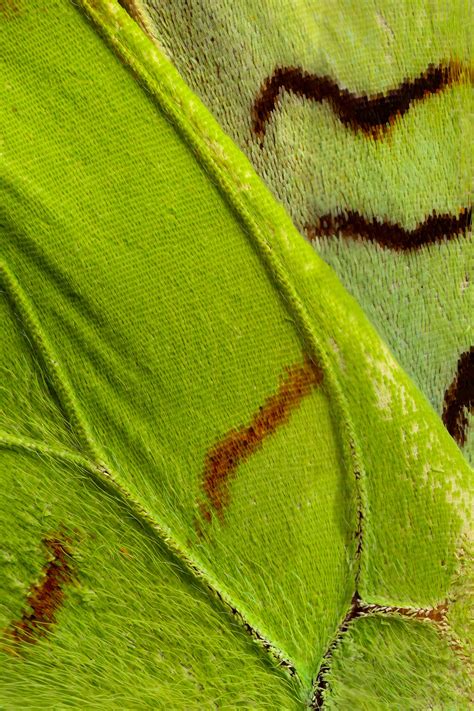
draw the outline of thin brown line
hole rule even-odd
[[[348,629],[351,622],[355,619],[363,614],[360,609],[360,599],[356,591],[351,602],[351,606],[340,626],[337,633],[337,636],[329,647],[324,655],[316,678],[313,685],[314,691],[311,706],[314,710],[323,708],[324,700],[324,693],[328,687],[328,681],[326,677],[330,669],[330,663],[334,652],[340,643],[344,634]]]
[[[308,238],[312,241],[318,237],[331,236],[342,236],[349,239],[374,243],[385,249],[396,251],[413,251],[438,242],[468,233],[472,222],[472,208],[462,208],[458,215],[442,214],[438,215],[434,212],[412,230],[405,229],[397,223],[393,223],[375,218],[368,220],[358,212],[351,210],[334,214],[329,213],[322,216],[314,223],[305,225],[305,230]]]
[[[118,3],[141,28],[148,36],[152,41],[156,42],[153,32],[153,29],[143,10],[137,4],[136,0],[118,0]]]
[[[451,384],[445,392],[442,419],[448,431],[461,448],[466,442],[469,423],[467,413],[473,413],[474,409],[474,346],[471,346],[469,350],[463,353],[458,360],[457,371]]]
[[[135,4],[134,0],[118,0],[118,4],[128,13],[131,18],[138,22],[142,19],[139,11]]]
[[[366,604],[359,600],[358,611],[360,616],[371,614],[398,615],[417,620],[430,620],[437,623],[445,623],[448,606],[447,602],[442,603],[435,607],[429,608],[413,608],[407,607],[387,606],[375,604]]]
[[[404,80],[399,86],[385,93],[379,93],[372,96],[355,94],[345,89],[341,89],[335,81],[328,76],[309,73],[299,67],[278,67],[264,82],[254,103],[252,110],[252,125],[254,133],[262,140],[265,134],[266,128],[282,92],[286,91],[316,102],[328,101],[343,124],[353,130],[358,130],[379,139],[386,130],[408,111],[412,104],[440,92],[452,84],[466,77],[472,82],[472,69],[455,60],[437,65],[431,64],[416,78]]]
[[[225,606],[229,609],[232,615],[238,619],[240,623],[249,635],[254,639],[270,654],[276,659],[279,666],[284,669],[293,677],[297,677],[297,672],[295,667],[289,660],[285,659],[278,654],[269,642],[253,627],[249,624],[238,610],[234,607],[229,605],[222,597],[218,590],[208,586],[209,590],[215,594],[224,606]]]
[[[47,634],[52,626],[56,621],[56,614],[63,602],[65,597],[64,586],[71,583],[74,577],[71,551],[69,547],[70,538],[63,533],[47,536],[43,542],[51,558],[43,568],[41,580],[32,586],[27,598],[27,605],[20,619],[11,623],[5,632],[5,636],[8,641],[15,644],[36,642],[38,638]]]
[[[228,483],[240,464],[246,460],[262,446],[263,441],[289,420],[291,412],[299,406],[304,398],[310,394],[311,390],[322,382],[323,375],[319,366],[306,356],[303,364],[286,367],[286,376],[282,381],[276,394],[270,396],[252,418],[249,424],[229,431],[224,438],[212,447],[206,456],[203,479],[203,488],[208,502],[222,520],[223,512],[229,501]],[[211,518],[211,511],[207,504],[202,503],[200,507],[202,516],[209,522]]]

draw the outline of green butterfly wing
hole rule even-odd
[[[2,556],[0,701],[8,708],[46,706],[201,708],[213,707],[292,708],[323,692],[327,671],[324,660],[348,614],[369,606],[374,621],[383,607],[437,610],[451,594],[469,525],[470,471],[445,429],[332,272],[303,241],[245,160],[165,58],[115,2],[38,3],[8,5],[2,20],[6,58],[2,269],[2,407]],[[453,648],[464,648],[465,590],[424,642],[429,654],[435,644],[457,670],[439,699],[465,698],[465,680]]]
[[[167,53],[187,81],[245,153],[305,237],[311,240],[319,255],[334,268],[346,288],[356,298],[397,359],[432,404],[470,462],[474,463],[474,438],[469,436],[473,402],[474,359],[472,266],[474,261],[471,220],[472,108],[472,70],[469,2],[458,0],[448,4],[442,0],[366,1],[338,0],[260,3],[200,0],[161,3],[154,0],[133,0],[125,4],[136,9],[137,18]]]

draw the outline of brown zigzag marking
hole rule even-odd
[[[52,624],[56,623],[56,614],[64,599],[64,586],[71,583],[74,577],[71,552],[69,546],[70,538],[63,533],[44,538],[43,543],[52,558],[43,568],[41,581],[31,586],[27,599],[27,604],[20,620],[11,623],[5,633],[7,639],[15,643],[35,643],[37,638],[47,634]]]
[[[307,357],[302,365],[296,365],[286,368],[287,374],[281,383],[277,393],[269,397],[252,418],[249,424],[229,431],[224,438],[212,447],[206,456],[203,480],[203,489],[210,505],[222,520],[224,508],[229,504],[228,483],[238,466],[260,448],[264,440],[276,431],[276,429],[288,421],[292,411],[298,407],[303,399],[310,394],[311,390],[322,382],[323,375],[319,366]],[[201,513],[207,521],[211,521],[211,513],[207,504],[201,504]]]
[[[360,130],[375,138],[380,138],[386,130],[408,111],[411,105],[443,90],[452,84],[465,78],[472,81],[472,70],[459,62],[454,60],[444,64],[430,64],[424,72],[414,79],[406,79],[396,88],[371,96],[354,94],[346,89],[341,89],[334,80],[329,77],[309,73],[298,67],[285,67],[277,68],[272,75],[265,80],[255,101],[252,110],[252,126],[256,136],[263,140],[267,124],[277,104],[281,91],[287,91],[316,102],[328,101],[343,124],[353,130]]]
[[[468,423],[467,412],[473,413],[474,409],[474,346],[471,346],[469,350],[463,353],[458,360],[457,371],[451,384],[445,392],[444,403],[442,418],[445,425],[448,431],[460,447],[464,445],[467,437]]]
[[[430,620],[443,629],[447,626],[446,617],[448,606],[447,601],[433,608],[409,608],[363,603],[356,591],[352,599],[350,608],[339,628],[335,639],[329,647],[324,656],[317,676],[313,685],[314,690],[311,705],[312,709],[321,709],[324,705],[324,693],[328,687],[327,675],[330,669],[330,665],[333,654],[353,621],[358,618],[373,614],[389,615],[399,615],[416,620]]]
[[[305,230],[310,240],[323,236],[329,236],[340,235],[350,239],[376,243],[383,248],[395,251],[412,251],[443,240],[453,238],[460,234],[467,234],[472,222],[472,208],[462,208],[458,215],[442,214],[438,216],[435,212],[411,230],[405,229],[398,224],[380,220],[376,218],[368,220],[355,210],[333,214],[328,213],[320,217],[315,224],[305,224]]]

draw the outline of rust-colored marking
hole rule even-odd
[[[474,346],[471,346],[469,350],[463,353],[458,360],[457,371],[451,384],[445,392],[444,403],[442,418],[447,429],[459,446],[463,446],[466,442],[468,429],[468,412],[474,413]]]
[[[303,364],[286,367],[286,376],[282,381],[277,393],[269,397],[252,418],[249,424],[229,431],[222,440],[212,447],[206,456],[203,479],[203,488],[210,505],[222,520],[224,508],[229,504],[229,481],[240,464],[247,459],[262,446],[263,441],[289,420],[291,412],[298,407],[303,399],[310,394],[311,390],[322,382],[323,375],[319,366],[306,356]],[[201,515],[208,523],[211,519],[211,510],[206,504],[200,503]]]
[[[359,601],[358,606],[358,616],[370,614],[382,614],[389,615],[396,614],[416,620],[430,620],[437,623],[445,623],[448,606],[447,602],[442,603],[433,608],[410,608],[391,606],[385,606],[374,604],[365,604]]]
[[[52,626],[56,621],[56,614],[64,600],[64,587],[72,582],[74,576],[70,546],[71,539],[62,532],[57,534],[46,537],[43,542],[51,558],[44,567],[40,581],[32,586],[27,598],[27,605],[20,619],[11,623],[5,633],[6,638],[12,643],[35,643],[38,638],[47,634]]]
[[[462,208],[458,215],[443,214],[439,215],[434,213],[412,230],[405,229],[398,224],[376,219],[368,220],[356,211],[323,215],[313,224],[306,224],[305,229],[307,235],[311,241],[318,237],[339,235],[353,240],[366,241],[378,244],[381,248],[397,251],[413,251],[434,243],[453,238],[461,234],[467,234],[472,222],[472,208]]]
[[[452,84],[466,79],[472,82],[473,70],[458,61],[453,60],[439,65],[430,64],[425,71],[415,78],[405,80],[397,87],[384,94],[380,93],[371,96],[354,94],[345,89],[341,89],[334,80],[329,77],[309,73],[298,67],[282,67],[275,69],[272,75],[265,80],[254,103],[252,110],[252,128],[257,137],[262,140],[265,134],[266,127],[276,106],[281,92],[287,91],[315,102],[328,101],[342,123],[355,131],[359,130],[375,138],[380,138],[395,121],[406,113],[412,104],[442,91]]]

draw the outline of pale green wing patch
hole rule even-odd
[[[404,619],[400,617],[377,614],[359,618],[352,623],[332,655],[331,668],[325,679],[326,684],[323,695],[324,709],[335,709],[356,708],[361,711],[374,711],[378,709],[410,709],[417,711],[450,709],[465,710],[471,708],[469,698],[472,688],[469,674],[456,650],[434,623]]]

